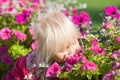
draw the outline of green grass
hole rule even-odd
[[[102,23],[102,19],[99,14],[99,13],[103,12],[106,6],[110,6],[113,5],[118,7],[119,9],[120,7],[120,0],[78,0],[79,3],[87,3],[87,8],[84,9],[85,11],[89,13],[92,19],[94,29],[95,28],[99,28],[100,27]]]

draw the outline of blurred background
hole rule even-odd
[[[92,19],[93,26],[91,27],[97,28],[101,26],[102,24],[102,19],[100,15],[100,13],[104,12],[105,7],[108,6],[114,5],[115,6],[119,8],[120,8],[120,0],[49,0],[52,1],[65,2],[67,5],[69,2],[69,6],[70,4],[72,8],[73,6],[78,8],[78,6],[83,8],[79,8],[79,10],[84,10],[89,13]]]

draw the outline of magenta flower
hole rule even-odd
[[[76,8],[72,8],[72,14],[74,15],[78,15],[78,10]]]
[[[112,26],[114,24],[111,22],[106,22],[102,27],[102,29],[106,29],[108,27]]]
[[[120,37],[119,35],[116,39],[116,41],[120,43]]]
[[[1,61],[7,64],[12,64],[13,61],[11,57],[7,56],[1,56]]]
[[[41,0],[32,0],[34,4],[35,3],[38,3],[39,5],[40,1]]]
[[[98,50],[98,54],[105,55],[106,51],[106,49],[105,48],[101,48]]]
[[[72,21],[73,19],[74,24],[80,26],[83,24],[89,23],[90,19],[91,21],[89,14],[83,11],[82,10],[79,16],[73,16]]]
[[[8,53],[8,50],[6,45],[2,45],[0,48],[0,54],[4,53]]]
[[[27,1],[23,0],[18,0],[19,5],[22,7],[26,7],[27,6],[29,2],[26,0]]]
[[[79,60],[82,58],[83,54],[80,49],[76,52],[75,51],[74,57]]]
[[[26,34],[23,33],[19,30],[13,30],[13,33],[16,37],[17,38],[23,41],[27,40],[26,39]]]
[[[0,30],[0,38],[3,40],[7,40],[11,39],[11,34],[12,32],[9,27],[4,27],[4,28]]]
[[[17,14],[16,16],[16,20],[18,24],[23,24],[27,23],[30,18],[30,12],[26,10],[23,10],[21,14]]]
[[[69,16],[69,12],[68,9],[64,9],[63,11],[62,9],[62,13],[68,17]]]
[[[105,13],[107,16],[111,16],[115,18],[119,18],[118,8],[115,6],[107,6],[105,9]]]
[[[80,59],[73,56],[69,56],[71,57],[68,57],[68,60],[67,58],[65,62],[66,68],[66,70],[69,71],[71,70],[75,63],[77,63],[79,60]]]
[[[29,28],[29,32],[32,36],[33,41],[35,39],[34,32],[33,28]]]
[[[93,45],[97,45],[99,41],[97,41],[99,40],[95,38],[91,40],[91,44]]]
[[[88,61],[84,55],[81,57],[82,62],[83,61],[84,62],[88,62]]]
[[[7,7],[5,12],[8,14],[13,15],[17,13],[17,11],[14,7],[14,5],[12,6]]]
[[[31,46],[32,50],[35,50],[37,47],[38,42],[36,41],[32,43]]]
[[[106,51],[104,48],[101,48],[97,45],[91,45],[93,46],[89,49],[91,50],[98,54],[104,55]]]
[[[15,79],[12,73],[12,70],[11,70],[7,72],[7,76],[6,76],[5,80],[15,80]]]
[[[86,21],[90,21],[91,20],[90,16],[87,12],[83,11],[81,11],[80,14],[81,15],[85,17]]]
[[[55,62],[47,69],[46,76],[47,77],[54,77],[60,73],[61,67],[62,66],[58,66],[60,65],[56,62]]]
[[[85,61],[83,66],[83,70],[95,70],[99,67],[97,65],[92,62],[86,61]]]
[[[91,50],[95,52],[95,53],[99,53],[98,52],[100,49],[98,45],[92,45],[90,49]]]
[[[116,71],[115,70],[111,70],[106,74],[104,75],[102,80],[114,80],[114,76],[116,73]]]
[[[116,51],[114,51],[110,56],[111,58],[118,59],[116,58],[120,57],[120,51],[118,50]]]
[[[119,69],[120,67],[120,61],[117,61],[112,63],[113,65],[113,69]]]
[[[84,16],[80,15],[81,16],[73,16],[73,20],[74,24],[79,26],[80,24],[80,26],[88,21],[86,19]]]

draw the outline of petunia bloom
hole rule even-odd
[[[99,41],[97,41],[99,40],[95,38],[91,40],[91,44],[93,45],[97,45]]]
[[[54,63],[48,68],[46,73],[46,77],[54,77],[60,73],[61,67],[62,66],[58,66],[60,65],[56,62]]]
[[[35,3],[38,3],[39,5],[40,1],[41,0],[32,0],[34,4]]]
[[[82,12],[81,10],[80,15],[85,16],[83,17],[87,20],[85,21],[90,21],[91,20],[90,16],[87,12],[83,11]]]
[[[34,32],[33,28],[29,28],[29,32],[32,36],[33,41],[35,39]]]
[[[72,8],[72,14],[74,15],[78,15],[78,10],[76,8]]]
[[[62,9],[62,13],[68,17],[69,16],[69,12],[68,9],[64,9],[63,11]]]
[[[13,30],[13,33],[16,37],[17,38],[23,41],[27,40],[26,39],[26,34],[21,32],[20,30]]]
[[[11,39],[11,34],[12,32],[9,27],[4,27],[4,28],[0,30],[0,38],[3,40],[7,40]]]
[[[102,80],[114,80],[114,76],[116,73],[116,71],[115,70],[111,70],[106,74],[104,75]]]
[[[1,56],[1,61],[7,64],[12,64],[13,61],[11,57],[7,56]]]
[[[26,10],[23,10],[22,13],[16,15],[16,20],[18,24],[23,24],[27,23],[30,18],[30,14],[32,13]]]
[[[36,41],[32,43],[31,46],[32,50],[35,50],[37,47],[38,42]]]
[[[83,66],[83,70],[95,70],[99,67],[97,65],[92,62],[88,61],[85,61]]]
[[[119,35],[116,39],[116,41],[120,43],[120,37]]]
[[[77,63],[79,60],[80,59],[73,56],[69,56],[71,57],[68,57],[68,60],[67,58],[65,62],[66,68],[66,70],[69,71],[71,70],[75,63]]]
[[[120,51],[118,50],[114,51],[110,56],[111,58],[118,59],[116,58],[120,57]]]
[[[105,9],[105,13],[107,16],[111,16],[115,18],[119,18],[118,8],[115,6],[107,6]]]

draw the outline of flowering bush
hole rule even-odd
[[[29,28],[31,22],[34,21],[35,17],[37,14],[36,10],[37,11],[41,11],[43,10],[43,6],[42,8],[44,2],[37,0],[5,0],[0,0],[0,60],[0,78],[6,76],[6,80],[8,80],[11,74],[11,70],[13,66],[15,61],[18,57],[22,55],[26,55],[31,50],[36,48],[37,44],[35,40],[33,35],[33,31],[32,28]]]
[[[57,77],[57,79],[78,80],[78,79],[85,80],[120,80],[120,74],[119,76],[120,70],[120,26],[120,12],[119,12],[117,7],[113,6],[108,6],[105,8],[105,12],[101,15],[103,19],[103,24],[101,28],[97,30],[91,30],[91,28],[92,24],[90,16],[87,12],[83,11],[79,11],[76,7],[70,8],[65,8],[62,12],[71,19],[76,26],[79,30],[80,32],[79,36],[78,36],[80,44],[80,50],[79,50],[72,56],[71,56],[67,59],[66,59],[65,63],[58,63],[56,62],[50,65],[46,72],[46,77],[53,77],[51,78]],[[1,0],[0,3],[0,59],[1,57],[0,66],[0,77],[4,77],[2,79],[4,80],[13,79],[11,72],[11,70],[13,66],[16,59],[21,55],[26,55],[29,51],[33,49],[34,50],[37,46],[37,42],[34,37],[32,28],[29,28],[31,22],[34,21],[37,12],[35,11],[42,11],[44,7],[42,7],[44,2],[40,2],[39,0],[25,0],[27,1],[21,0]]]

